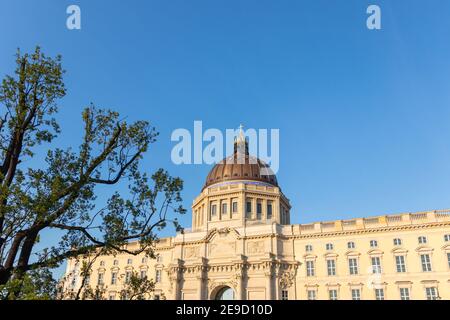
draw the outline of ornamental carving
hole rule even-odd
[[[232,278],[230,281],[215,281],[211,279],[208,279],[208,288],[209,292],[212,292],[215,288],[227,286],[232,288],[235,290],[236,290],[238,285],[238,281],[237,280]]]
[[[173,292],[174,284],[180,282],[179,273],[181,269],[180,267],[171,267],[166,270],[166,272],[168,276],[167,278],[169,279],[169,292],[171,293]]]
[[[185,258],[188,259],[196,258],[200,256],[199,253],[199,247],[189,247],[185,248]]]
[[[224,228],[219,229],[216,231],[220,234],[218,235],[225,236],[231,231],[231,228],[228,227],[224,227]]]
[[[232,242],[217,243],[213,243],[209,245],[209,255],[219,256],[230,255],[234,255],[236,250],[236,244],[233,240]]]
[[[292,286],[292,285],[294,281],[294,274],[290,272],[285,272],[281,274],[279,280],[279,284],[282,289],[286,289]]]
[[[264,253],[265,246],[263,240],[260,241],[250,242],[247,244],[247,250],[248,254],[260,254]]]

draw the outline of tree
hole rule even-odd
[[[141,278],[137,272],[132,272],[129,280],[125,282],[124,288],[121,292],[121,298],[124,300],[145,300],[149,295],[154,290],[155,284],[152,280],[148,279],[147,276],[142,277]]]
[[[133,271],[128,279],[123,279],[122,284],[122,289],[120,290],[118,298],[122,300],[145,300],[151,298],[155,287],[155,283],[152,279],[148,279],[147,276],[142,277],[135,271]],[[59,295],[59,299],[84,300],[108,300],[107,292],[108,286],[102,285],[98,285],[93,286],[89,283],[84,283],[75,291],[61,291]],[[68,280],[67,278],[62,281]]]
[[[51,271],[47,268],[40,268],[42,269],[33,270],[25,274],[22,279],[12,279],[5,285],[0,286],[0,299],[21,300],[49,300],[57,298],[57,283],[53,278]]]
[[[33,158],[38,147],[44,143],[50,143],[61,131],[54,116],[58,110],[58,102],[66,93],[60,55],[55,58],[46,57],[38,46],[32,54],[17,53],[15,76],[5,76],[0,89],[0,285],[5,285],[12,280],[24,281],[27,271],[57,267],[65,259],[94,253],[109,254],[124,252],[135,255],[143,252],[153,258],[153,245],[157,237],[157,231],[166,226],[167,222],[172,222],[176,228],[180,228],[176,218],[169,220],[169,214],[182,214],[186,212],[181,203],[182,179],[171,176],[161,168],[150,176],[140,170],[140,161],[159,133],[147,121],[126,122],[117,112],[98,108],[91,104],[82,112],[83,134],[78,148],[57,148],[47,151],[44,163],[35,168],[26,166],[28,159]],[[51,229],[57,229],[61,234],[60,241],[36,253],[34,249],[40,235]],[[100,205],[95,192],[100,186],[111,195],[105,203]],[[138,241],[139,247],[135,250],[128,250],[126,244],[131,241]],[[20,286],[12,294],[17,296]]]

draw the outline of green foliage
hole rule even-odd
[[[34,270],[27,273],[21,278],[12,278],[4,285],[0,285],[0,299],[5,300],[5,299],[12,300],[48,300],[56,298],[57,283],[53,278],[51,273],[48,269],[44,268],[39,270]]]
[[[169,219],[169,215],[186,213],[181,204],[182,180],[161,169],[150,175],[140,170],[140,163],[150,144],[154,142],[159,133],[146,121],[126,122],[117,112],[96,107],[92,104],[82,111],[83,132],[79,147],[55,148],[46,151],[45,164],[38,167],[28,167],[25,158],[34,156],[37,145],[51,142],[61,131],[53,115],[58,111],[57,101],[66,94],[62,77],[64,73],[61,64],[61,57],[51,58],[44,55],[38,46],[33,54],[17,54],[15,76],[5,76],[0,89],[0,126],[0,285],[7,285],[14,278],[23,283],[18,287],[11,283],[12,296],[19,297],[26,284],[27,272],[56,267],[65,259],[96,254],[114,254],[120,252],[135,254],[144,252],[151,257],[158,230],[164,228],[170,221],[178,230],[180,227],[176,218]],[[51,229],[59,230],[62,235],[59,242],[36,252],[34,247],[42,234]],[[102,205],[95,196],[101,186],[101,192],[112,195]],[[141,245],[135,250],[128,250],[126,244],[131,241],[137,241]]]
[[[121,292],[121,296],[122,300],[145,300],[149,298],[150,293],[154,290],[155,284],[152,280],[150,280],[146,277],[140,277],[137,272],[133,272],[128,282],[124,286],[123,290]]]

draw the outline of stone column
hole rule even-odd
[[[240,213],[241,217],[242,225],[245,225],[246,215],[246,196],[244,192],[242,191],[240,194],[240,200],[239,198],[240,203],[240,207],[241,207]]]
[[[199,273],[197,277],[198,283],[198,299],[201,300],[208,299],[205,295],[205,281],[208,277],[204,275],[207,269],[207,259],[203,257],[201,257],[201,262],[198,268]]]
[[[173,300],[179,300],[181,299],[180,280],[178,276],[178,274],[179,272],[175,269],[173,276],[172,274],[170,280],[173,284],[172,287],[172,294]]]
[[[266,221],[267,223],[267,199],[263,198],[262,200],[261,198],[261,204],[262,208],[261,219],[262,221]]]
[[[204,287],[203,281],[204,283],[203,275],[199,275],[198,277],[197,275],[198,285],[198,298],[199,300],[203,300],[203,285]]]
[[[276,266],[275,269],[273,279],[274,277],[274,292],[275,296],[274,296],[273,300],[279,300],[280,298],[280,287],[279,282],[280,270],[279,266]]]
[[[240,260],[235,266],[235,270],[234,279],[233,279],[236,283],[236,295],[235,299],[238,300],[246,300],[245,290],[244,285],[244,266]]]
[[[177,258],[177,262],[171,265],[169,270],[169,277],[171,285],[172,293],[172,298],[175,300],[181,300],[181,291],[182,269],[182,260],[178,259]]]
[[[272,278],[272,274],[271,270],[269,270],[265,272],[266,282],[266,290],[267,294],[266,295],[266,300],[273,300],[273,293]]]

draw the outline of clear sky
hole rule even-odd
[[[39,44],[48,55],[62,54],[68,95],[62,100],[58,118],[64,132],[52,146],[76,146],[80,143],[81,127],[80,111],[89,103],[118,110],[129,119],[143,119],[151,121],[161,133],[158,141],[150,150],[143,163],[149,173],[162,166],[185,180],[184,201],[187,208],[201,189],[210,165],[173,165],[169,155],[174,144],[170,139],[171,132],[177,128],[193,129],[193,120],[202,120],[204,128],[235,128],[242,122],[247,128],[280,128],[280,167],[278,179],[283,191],[292,202],[292,223],[300,223],[450,207],[450,0],[397,0],[393,1],[337,0],[280,1],[254,0],[132,1],[68,0],[0,0],[0,77],[13,72],[15,48],[29,51]],[[366,10],[369,4],[380,5],[382,13],[382,30],[372,32],[366,28]],[[75,3],[81,7],[82,30],[66,29],[66,7]],[[186,226],[190,226],[190,211],[181,221]],[[39,156],[32,164],[39,165]]]

